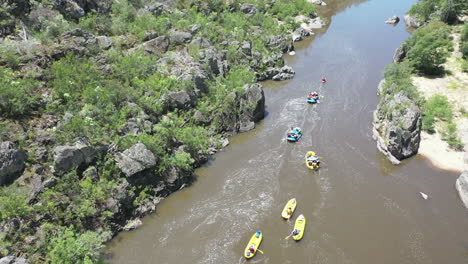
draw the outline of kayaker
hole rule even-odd
[[[261,234],[261,231],[259,230],[257,230],[256,235],[257,238],[259,238]]]
[[[287,213],[290,217],[293,213],[292,208],[290,207],[288,207],[287,209]]]
[[[252,245],[250,245],[249,250],[252,254],[253,253],[255,252],[255,247]]]
[[[295,236],[299,234],[299,231],[296,229],[294,229],[292,233],[294,237]]]
[[[328,80],[324,77],[322,77],[322,81],[321,79],[322,83],[326,83],[327,81]]]

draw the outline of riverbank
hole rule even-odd
[[[439,77],[435,77],[414,76],[411,80],[423,97],[427,100],[432,96],[437,94],[446,96],[453,110],[454,122],[458,130],[457,132],[464,146],[463,150],[456,150],[443,140],[443,135],[439,131],[442,127],[440,126],[436,128],[436,132],[431,134],[424,131],[421,134],[421,141],[418,153],[423,156],[429,158],[434,165],[440,168],[460,172],[468,170],[468,155],[467,151],[468,141],[468,120],[466,112],[468,106],[468,74],[462,71],[462,54],[460,51],[460,33],[455,33],[451,35],[454,44],[454,48],[443,67],[449,73]],[[454,31],[460,31],[463,26],[455,26]]]

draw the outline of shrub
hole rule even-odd
[[[31,111],[37,109],[39,98],[36,93],[38,82],[31,78],[19,78],[15,76],[13,71],[7,68],[0,66],[0,116],[11,118],[25,115]]]
[[[412,83],[410,78],[412,69],[408,62],[404,61],[405,62],[394,64],[390,64],[386,66],[383,73],[385,80],[385,82],[381,96],[385,96],[385,94],[395,94],[401,92],[411,99],[415,100],[419,99],[419,95],[416,87]]]
[[[272,14],[277,15],[280,20],[287,20],[287,19],[300,14],[307,16],[312,15],[316,10],[315,6],[305,0],[295,0],[291,1],[281,0],[277,0],[273,5],[271,9]]]
[[[442,132],[442,136],[443,140],[446,140],[450,147],[451,147],[456,150],[462,150],[464,146],[461,140],[458,135],[457,131],[457,127],[455,123],[450,121]]]
[[[423,113],[422,128],[427,131],[431,133],[435,132],[434,122],[436,121],[436,118],[443,121],[451,122],[453,117],[453,112],[451,107],[446,96],[438,95],[434,95],[428,99],[425,103],[423,107]]]
[[[29,214],[33,209],[28,205],[26,201],[27,195],[27,189],[19,189],[13,186],[8,187],[4,187],[0,188],[0,220],[6,219],[10,217],[14,217],[23,216]]]
[[[68,264],[72,263],[81,264],[89,264],[97,262],[100,254],[100,250],[104,248],[104,243],[110,235],[108,232],[100,233],[88,231],[81,234],[77,233],[72,227],[66,229],[56,237],[52,239],[49,248],[50,252],[48,253],[48,257],[51,263],[58,264]]]

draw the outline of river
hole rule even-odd
[[[398,166],[391,165],[378,151],[371,132],[372,114],[378,102],[376,91],[384,66],[391,62],[394,51],[409,35],[402,20],[396,27],[383,22],[392,15],[402,16],[415,1],[401,0],[330,0],[320,13],[330,23],[313,37],[296,44],[296,56],[285,55],[286,62],[296,70],[295,78],[287,82],[264,82],[267,116],[253,131],[232,137],[230,146],[214,156],[212,161],[196,171],[197,181],[191,186],[175,193],[162,202],[155,213],[143,219],[143,226],[133,231],[119,234],[108,246],[108,261],[115,264],[244,263],[304,263],[325,264],[341,263],[372,264],[377,263],[400,264],[431,263],[468,264],[468,213],[459,199],[454,186],[457,174],[436,169],[424,158],[416,156]],[[293,196],[299,201],[294,218],[303,213],[309,222],[304,237],[299,243],[285,237],[292,230],[293,222],[286,222],[279,216],[284,205]],[[260,248],[265,252],[248,261],[243,258],[243,251],[250,237],[258,228],[264,232],[264,239]],[[323,157],[322,168],[315,172],[306,168],[302,158],[308,150],[313,150]],[[304,135],[298,143],[287,143],[284,138],[288,128],[294,125],[303,128]],[[304,99],[311,89],[319,90],[325,97],[319,105],[308,105]],[[320,87],[320,78],[324,75],[328,80],[324,87]],[[430,199],[424,200],[418,192],[428,193]]]

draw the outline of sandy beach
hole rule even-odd
[[[458,44],[454,45],[454,50],[444,66],[451,74],[441,77],[412,77],[413,83],[426,99],[436,94],[445,95],[453,108],[454,120],[457,126],[459,135],[462,141],[465,146],[463,151],[457,151],[449,147],[448,143],[444,141],[439,133],[430,134],[426,132],[421,132],[421,141],[418,153],[430,159],[433,164],[440,168],[449,170],[460,171],[468,170],[468,120],[466,112],[468,111],[468,74],[462,72],[460,59],[461,55]],[[453,34],[454,40],[457,44],[460,38],[460,34]]]

